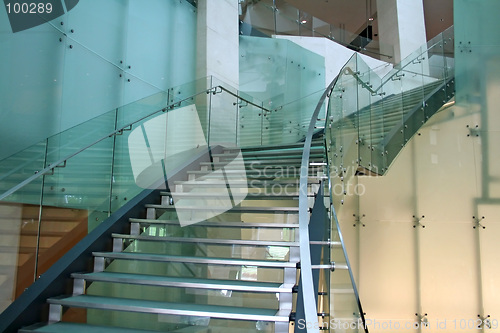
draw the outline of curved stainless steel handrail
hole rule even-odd
[[[311,144],[316,122],[325,100],[330,93],[339,78],[339,73],[326,89],[322,95],[311,118],[304,145],[301,164],[299,192],[299,232],[301,279],[301,284],[303,299],[305,317],[306,323],[315,323],[318,321],[316,300],[315,295],[312,272],[309,239],[309,223],[310,217],[309,215],[307,189],[308,183],[308,172]],[[314,328],[308,330],[308,332],[319,333],[318,325],[310,325]]]

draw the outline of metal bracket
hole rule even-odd
[[[481,321],[480,324],[476,327],[479,329],[484,329],[484,328],[488,329],[492,329],[492,324],[491,322],[492,320],[490,315],[485,316],[485,317],[478,314],[477,316],[480,320]]]
[[[485,219],[485,218],[483,215],[481,218],[474,216],[472,217],[474,221],[473,222],[474,224],[473,229],[480,229],[478,228],[486,229],[486,228],[482,223],[481,225],[481,221]]]
[[[412,61],[412,64],[416,64],[421,63],[424,59],[425,61],[425,57],[423,55],[422,57],[418,57]]]
[[[367,215],[363,214],[361,216],[354,214],[353,213],[353,217],[355,218],[355,224],[354,222],[353,227],[355,227],[360,224],[361,224],[363,228],[364,227],[366,226],[365,224],[361,222],[362,218],[363,218]]]
[[[215,95],[223,92],[222,87],[218,86],[217,86],[213,88],[212,88],[208,90],[207,89],[207,94],[213,93],[211,94]]]
[[[245,107],[249,105],[247,101],[240,100],[237,102],[233,102],[233,106],[239,105],[237,106],[239,106],[239,108]]]
[[[53,167],[48,171],[44,174],[47,175],[54,175],[55,173],[55,168],[65,168],[67,166],[67,162],[66,160],[61,164],[57,165]],[[50,164],[49,166],[51,166]],[[36,173],[38,173],[37,171]]]
[[[460,41],[458,47],[461,53],[472,53],[471,45],[471,41],[465,42]]]
[[[469,125],[468,125],[465,127],[469,129],[469,134],[467,134],[467,137],[478,137],[480,136],[479,125],[475,125],[475,127],[474,128]]]
[[[401,78],[405,76],[405,73],[400,73],[402,74],[396,73],[395,75],[391,77],[392,82],[393,81],[397,80],[401,80]]]
[[[426,226],[421,223],[421,220],[425,218],[425,217],[423,214],[420,218],[415,215],[413,215],[414,221],[413,229],[414,228],[418,227],[416,226],[422,226],[420,227],[425,228]]]
[[[416,317],[417,315],[418,320],[421,324],[421,327],[425,328],[429,328],[429,324],[427,316],[429,315],[427,313],[421,314],[415,313]]]

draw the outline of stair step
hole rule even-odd
[[[148,208],[153,208],[163,210],[177,210],[200,211],[205,211],[216,212],[220,211],[220,213],[231,212],[251,212],[256,213],[260,212],[264,213],[275,212],[298,212],[300,208],[296,207],[248,207],[236,206],[228,210],[224,207],[211,207],[189,206],[180,206],[182,207],[171,205],[146,204],[145,207]]]
[[[271,155],[275,156],[291,154],[303,154],[303,142],[301,147],[278,147],[274,146],[274,150],[271,145],[266,149],[252,149],[248,148],[244,149],[241,149],[243,156],[259,155],[262,156]],[[310,150],[312,152],[323,152],[324,150],[323,145],[318,145],[316,146],[312,146]],[[234,149],[225,149],[224,153],[229,154],[237,154]]]
[[[90,325],[81,323],[58,322],[51,324],[38,324],[27,327],[22,329],[17,332],[20,333],[39,332],[52,333],[69,333],[67,332],[76,333],[120,333],[158,333],[158,331],[142,330],[136,329],[132,329],[116,327],[111,327]]]
[[[206,227],[223,227],[246,228],[299,228],[299,224],[291,223],[268,223],[246,222],[198,222],[195,226]],[[132,223],[157,224],[168,225],[176,225],[180,227],[179,221],[175,220],[167,220],[145,219],[131,218],[128,220]]]
[[[300,243],[296,242],[277,241],[255,240],[224,239],[220,239],[185,237],[172,237],[150,236],[139,235],[117,234],[112,234],[112,238],[121,239],[138,240],[147,241],[170,242],[189,243],[206,244],[229,245],[254,246],[265,246],[288,247],[298,247]]]
[[[229,162],[234,161],[242,162],[246,164],[251,163],[257,161],[264,161],[268,162],[270,161],[275,164],[282,163],[286,163],[286,161],[301,159],[302,155],[280,155],[278,156],[270,154],[269,156],[264,156],[250,155],[239,158],[234,155],[226,154],[215,154],[211,157],[217,158],[221,158],[224,160],[229,159],[228,163]],[[310,153],[310,159],[317,160],[325,158],[325,154]],[[221,163],[220,162],[215,163]]]
[[[245,175],[248,177],[277,178],[284,177],[291,178],[295,178],[300,176],[300,168],[294,168],[289,170],[278,168],[267,168],[264,170],[258,170],[224,169],[225,176],[228,178],[231,178],[231,176],[239,176],[240,178]],[[196,170],[194,171],[187,171],[187,174],[200,175],[206,175],[203,177],[209,176],[221,178],[221,174],[214,174],[212,170]],[[314,177],[314,169],[309,171],[310,177]]]
[[[227,280],[207,279],[184,277],[178,277],[160,276],[136,274],[105,272],[95,272],[93,273],[75,273],[70,276],[76,279],[82,279],[88,281],[95,281],[134,284],[154,286],[206,289],[257,292],[279,293],[284,292],[291,293],[293,286],[279,283],[246,281],[242,280]]]
[[[211,192],[160,192],[160,195],[165,196],[175,196],[176,199],[185,198],[201,198],[210,199],[227,198],[227,194],[222,194]],[[248,193],[245,200],[298,200],[299,195],[293,195],[271,194],[273,193],[268,194]]]
[[[301,166],[302,158],[295,158],[293,159],[278,159],[256,160],[255,159],[249,160],[245,160],[244,163],[248,167],[253,165],[254,167],[259,166],[267,166],[272,165],[278,168],[280,167],[286,169],[286,167],[293,167],[291,166],[299,167]],[[201,162],[200,165],[203,166],[215,166],[224,167],[229,163],[223,162]],[[323,156],[320,158],[310,159],[310,162],[321,162],[325,161]],[[282,164],[286,163],[285,168]]]
[[[255,151],[272,150],[276,150],[276,145],[266,145],[262,146],[250,146],[239,148],[237,148],[243,152],[257,150]],[[283,149],[289,149],[298,148],[302,149],[305,143],[302,142],[298,143],[281,145],[280,148]],[[320,146],[324,144],[324,140],[316,140],[312,141],[312,146]],[[227,148],[225,150],[234,150],[236,149]]]
[[[175,303],[155,301],[106,297],[82,295],[68,297],[50,298],[46,301],[50,304],[60,305],[66,307],[88,308],[115,311],[122,311],[171,315],[198,316],[224,319],[239,320],[264,321],[285,322],[289,321],[290,310],[286,311],[281,311],[266,309],[248,308],[229,306]]]
[[[240,171],[236,172],[225,172],[224,177],[219,173],[212,173],[212,171],[188,171],[187,174],[192,175],[189,179],[189,181],[206,181],[217,180],[221,182],[225,180],[232,182],[235,181],[242,181],[246,179],[247,182],[261,181],[261,182],[286,180],[287,181],[293,180],[298,181],[300,177],[300,170],[288,173],[277,170],[273,173],[272,169],[260,172],[244,172]],[[310,180],[327,179],[326,175],[322,174],[318,174],[318,172],[310,171],[308,174],[308,179]]]
[[[283,185],[296,184],[298,187],[298,179],[280,179],[276,180],[254,181],[251,180],[249,181],[234,181],[230,183],[231,188],[236,187],[247,187],[250,183],[253,187],[262,186]],[[225,182],[220,181],[208,180],[204,180],[202,181],[175,181],[174,183],[175,185],[198,186],[226,186]],[[308,184],[320,183],[318,179],[311,179],[309,176],[308,180]]]
[[[204,264],[222,265],[231,266],[253,266],[275,268],[295,268],[298,263],[285,261],[267,260],[236,259],[230,258],[200,257],[184,256],[166,255],[142,253],[116,252],[94,252],[93,257],[101,257],[113,259],[130,260],[138,260],[160,262],[174,262],[181,263]]]

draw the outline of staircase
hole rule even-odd
[[[129,219],[129,233],[113,233],[112,249],[93,252],[93,272],[74,272],[71,276],[73,283],[72,294],[49,298],[47,302],[50,308],[47,322],[24,328],[19,332],[151,332],[155,331],[190,332],[289,332],[293,306],[293,295],[297,285],[297,268],[300,264],[298,248],[298,183],[303,143],[279,147],[259,147],[242,149],[242,156],[237,150],[226,148],[221,154],[212,154],[213,163],[202,162],[197,170],[188,171],[188,180],[178,181],[174,190],[161,192],[158,201],[145,205],[146,216]],[[226,212],[212,214],[227,194],[222,192],[220,184],[230,183],[234,195],[247,192],[246,199]],[[313,197],[325,175],[323,167],[310,166],[308,195]],[[324,164],[325,157],[324,145],[321,139],[315,141],[311,150],[311,163]],[[197,219],[204,214],[214,215],[200,222],[182,227],[178,215],[187,210]],[[247,181],[241,181],[241,172],[227,168],[238,158],[245,164]],[[66,309],[80,309],[80,318],[65,319]],[[225,166],[225,179],[213,171]]]
[[[320,332],[303,324],[329,323],[334,319],[362,326],[365,320],[335,211],[342,204],[349,178],[359,172],[376,175],[384,174],[401,149],[426,121],[454,96],[453,72],[441,50],[447,41],[443,38],[380,80],[380,88],[373,88],[363,78],[376,76],[360,70],[368,68],[358,55],[354,56],[324,92],[312,115],[307,132],[302,124],[292,131],[287,128],[287,111],[302,112],[287,105],[269,111],[209,79],[201,89],[197,83],[181,93],[182,97],[171,101],[173,90],[154,98],[167,101],[150,114],[129,124],[111,123],[112,133],[106,130],[86,139],[93,141],[84,149],[73,147],[49,157],[46,152],[49,140],[36,146],[38,153],[32,161],[30,155],[0,162],[0,170],[14,166],[2,179],[0,198],[8,203],[43,204],[43,213],[70,199],[79,199],[65,206],[90,211],[88,220],[99,222],[93,231],[69,251],[0,315],[0,332],[291,332]],[[236,111],[245,116],[218,127],[203,121],[199,124],[199,143],[181,135],[186,127],[195,127],[188,118],[183,126],[158,128],[158,133],[171,133],[176,140],[168,142],[172,146],[186,141],[187,152],[167,178],[165,166],[161,189],[138,191],[128,156],[130,133],[144,133],[149,120],[182,107],[196,115]],[[432,79],[422,64],[424,54],[441,59],[440,76]],[[132,144],[143,144],[141,158],[154,165],[166,162],[156,158],[145,135]],[[245,148],[217,147],[215,131],[227,128],[229,132],[222,135]],[[265,112],[278,114],[271,129],[264,125]],[[97,161],[93,170],[85,161]],[[273,145],[265,146],[271,132]],[[338,184],[343,193],[333,193]],[[79,128],[74,136],[77,140],[82,132]],[[38,238],[43,244],[42,233],[36,232]],[[112,114],[111,120],[116,122],[117,114]],[[308,167],[301,176],[301,166]],[[47,236],[57,236],[53,229]],[[202,152],[208,141],[207,153]],[[91,122],[83,128],[93,128]],[[40,192],[40,182],[46,187]]]

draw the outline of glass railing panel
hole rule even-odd
[[[303,141],[307,133],[312,114],[313,114],[319,99],[324,91],[319,91],[294,101],[280,105],[277,109],[266,114],[263,121],[263,133],[264,141],[274,144],[278,144],[294,143]],[[318,118],[317,127],[314,132],[323,131],[324,121],[326,114],[326,103],[320,111]]]
[[[70,155],[75,154],[91,145],[98,140],[111,134],[115,129],[116,117],[117,117],[115,109],[91,120],[69,129],[47,139],[47,152],[46,157],[47,161],[46,166],[51,166],[58,163],[63,159]],[[98,153],[95,158],[99,158]]]
[[[131,133],[135,133],[142,132],[141,125],[151,118],[147,118],[145,121],[135,124],[130,127],[130,131],[125,131],[120,135],[114,137],[114,152],[112,169],[113,175],[111,193],[111,211],[113,212],[122,206],[129,200],[141,192],[144,188],[137,184],[132,167],[132,161],[139,161],[142,159],[149,162],[144,164],[148,165],[152,163],[146,147],[141,145],[135,150],[134,139],[130,137]],[[157,181],[158,175],[156,172],[152,178],[156,178],[150,182]]]
[[[356,173],[359,157],[359,147],[358,143],[359,127],[358,88],[357,90],[358,82],[355,76],[347,74],[344,69],[344,74],[341,78],[341,85],[343,90],[342,97],[343,102],[342,103],[343,122],[342,129],[342,144],[338,152],[342,155],[342,160],[340,174],[344,179],[343,186],[344,186],[343,195],[347,194],[347,181]],[[357,62],[355,58],[352,64],[343,68],[352,70],[353,73],[357,72]]]
[[[330,24],[318,18],[314,17],[312,19],[312,27],[314,34],[312,34],[316,37],[323,37],[332,38],[332,28]]]
[[[90,230],[110,215],[110,198],[111,198],[113,151],[114,135],[89,148],[76,155],[54,169],[54,174],[47,174],[45,177],[43,195],[43,207],[49,210],[50,207],[67,208],[86,211],[88,215],[89,225]],[[42,219],[42,229],[44,225]]]
[[[454,77],[455,57],[455,35],[454,28],[453,26],[442,32],[443,44],[444,44],[443,49],[443,53],[445,60],[446,69],[445,74],[445,78]]]
[[[372,72],[367,64],[359,57],[357,57],[357,72],[352,74],[358,81],[357,89],[358,117],[358,141],[359,159],[358,164],[366,169],[370,169],[372,164],[371,157],[373,137],[377,135],[374,127],[375,125],[375,114],[372,114],[372,104],[376,101],[372,100],[372,95],[373,87],[377,87],[373,83],[376,74]]]
[[[307,132],[309,123],[322,94],[323,94],[324,90],[321,90],[302,98],[298,101],[289,104],[292,111],[298,113],[300,116],[300,123],[299,130],[297,134],[301,139],[306,137]],[[316,125],[315,132],[324,132],[325,122],[327,111],[327,103],[323,103],[320,107],[320,111],[316,120]]]
[[[329,166],[330,166],[329,175],[331,183],[330,193],[336,193],[332,196],[332,200],[336,209],[338,209],[343,201],[342,191],[342,185],[340,167],[342,164],[342,156],[339,148],[343,145],[342,126],[342,98],[337,98],[341,96],[342,92],[340,85],[334,87],[329,100],[328,111],[328,123],[326,131],[327,157]]]
[[[235,88],[215,78],[214,77],[212,83],[213,87],[222,86],[223,90],[218,89],[215,93],[210,95],[209,124],[210,124],[209,135],[209,144],[212,146],[219,144],[225,146],[236,146],[237,142],[237,130],[239,117],[238,114],[240,101],[238,98],[238,90]]]
[[[276,35],[283,35],[300,36],[300,18],[298,9],[283,1],[277,1],[276,6]]]
[[[383,156],[383,164],[382,173],[386,171],[392,161],[399,152],[404,143],[404,134],[402,130],[403,122],[403,101],[401,91],[402,93],[402,76],[397,75],[393,75],[389,80],[385,82],[379,92],[384,95],[380,103],[383,110],[383,126],[384,130],[382,139],[375,149],[376,153],[380,153],[380,156]]]
[[[143,189],[167,188],[170,175],[195,155],[208,151],[208,144],[204,128],[207,128],[207,123],[203,124],[199,117],[195,95],[193,99],[187,98],[162,112],[154,114],[135,123],[122,135],[116,136],[115,147],[114,168],[113,197],[116,201],[116,207],[121,206],[128,198],[132,198]],[[213,95],[203,92],[199,95],[204,107],[207,103],[206,99]]]
[[[0,194],[2,194],[13,188],[27,179],[34,176],[40,171],[44,169],[45,163],[45,157],[47,146],[47,141],[45,140],[38,143],[1,161],[0,162]],[[38,184],[27,184],[24,192],[17,192],[20,194],[19,199],[25,200],[19,202],[24,202],[28,204],[40,204]],[[17,194],[14,192],[3,200],[9,201],[10,200],[17,201]],[[33,195],[29,195],[29,193],[33,193]]]
[[[299,100],[324,88],[324,62],[322,57],[299,46],[287,40],[281,39],[269,39],[246,37],[242,36],[240,40],[240,89],[248,94],[264,101],[263,105],[265,109],[274,111],[265,113],[262,119],[262,143],[265,145],[289,142],[296,142],[301,139],[304,132],[304,121],[308,121],[314,108],[309,106],[301,110]],[[315,104],[318,102],[311,99],[300,103],[311,103]]]
[[[423,104],[424,112],[424,118],[422,123],[428,121],[432,115],[434,115],[439,108],[451,99],[447,97],[448,93],[451,95],[452,87],[449,83],[447,77],[448,72],[446,59],[444,53],[445,44],[441,34],[439,34],[440,40],[431,46],[427,52],[429,61],[429,76],[423,76],[424,86],[424,91],[425,103]],[[421,124],[417,122],[415,132]]]
[[[243,35],[248,36],[269,37],[275,34],[275,15],[273,7],[273,0],[264,0],[255,4],[250,1],[244,1],[240,2],[240,13],[239,17],[240,21],[240,33]]]
[[[330,95],[328,110],[328,122],[326,134],[327,142],[328,159],[330,167],[330,171],[331,186],[330,191],[333,195],[332,200],[336,209],[340,207],[343,202],[345,186],[344,180],[348,180],[344,173],[347,169],[345,165],[346,161],[345,156],[346,151],[345,147],[351,143],[353,136],[357,136],[358,115],[357,112],[352,113],[353,101],[349,101],[349,97],[353,98],[348,92],[350,81],[352,86],[353,77],[348,73],[356,70],[356,56],[353,56],[345,65]],[[357,102],[357,97],[354,97],[354,104]]]
[[[276,12],[274,9],[274,4],[272,0],[267,0],[254,3],[250,1],[244,1],[240,3],[240,34],[247,36],[256,36],[265,37],[273,35],[282,35],[301,36],[324,37],[359,52],[384,61],[390,62],[394,62],[394,46],[382,44],[378,41],[359,36],[342,28],[342,24],[336,25],[327,23],[322,20],[292,6],[284,1],[276,1]],[[351,42],[356,39],[355,43]]]
[[[208,140],[208,112],[211,94],[206,94],[212,79],[208,77],[171,88],[167,92],[154,95],[118,109],[118,126],[121,128],[142,117],[143,119],[135,123],[121,134],[116,136],[114,146],[112,211],[123,205],[128,199],[132,198],[145,188],[149,188],[159,180],[164,178],[166,170],[172,170],[182,164],[193,153],[189,151],[198,145],[206,147]],[[179,140],[178,146],[168,145],[176,136]],[[176,155],[180,158],[171,158],[185,148],[188,152],[181,155]],[[147,117],[143,117],[156,111],[160,111]],[[196,138],[196,144],[190,141]],[[180,122],[175,126],[174,121]]]
[[[313,19],[314,17],[310,14],[301,10],[299,10],[298,15],[299,32],[299,36],[312,37],[314,36],[313,23]]]
[[[37,243],[37,238],[39,233],[40,199],[42,188],[42,176],[33,182],[0,201],[0,228],[1,232],[0,237],[1,242],[0,251],[0,275],[2,279],[0,298],[0,313],[18,297],[34,282],[37,275],[36,267]],[[35,203],[37,199],[39,203]]]
[[[403,92],[402,94],[403,118],[403,123],[404,144],[406,144],[417,130],[423,125],[425,117],[423,108],[424,98],[424,75],[420,74],[424,71],[425,64],[425,59],[410,68],[413,71],[401,71],[404,75],[401,80]],[[420,70],[420,73],[416,71]]]
[[[263,144],[263,133],[262,129],[263,125],[263,121],[269,112],[262,108],[263,102],[243,92],[239,92],[239,96],[243,99],[238,102],[238,108],[237,112],[238,116],[237,137],[237,145],[241,147],[258,146]]]
[[[285,83],[288,60],[287,62],[288,41],[283,40],[240,36],[240,90],[265,102],[264,107],[267,109],[274,109],[285,102],[285,98],[284,94],[287,87]],[[291,87],[297,84],[292,82]]]
[[[156,111],[160,110],[168,105],[181,102],[197,93],[209,88],[209,78],[202,78],[195,81],[190,82],[168,89],[167,91],[158,93],[141,99],[126,105],[119,108],[117,126],[119,128],[126,126],[131,123]]]

